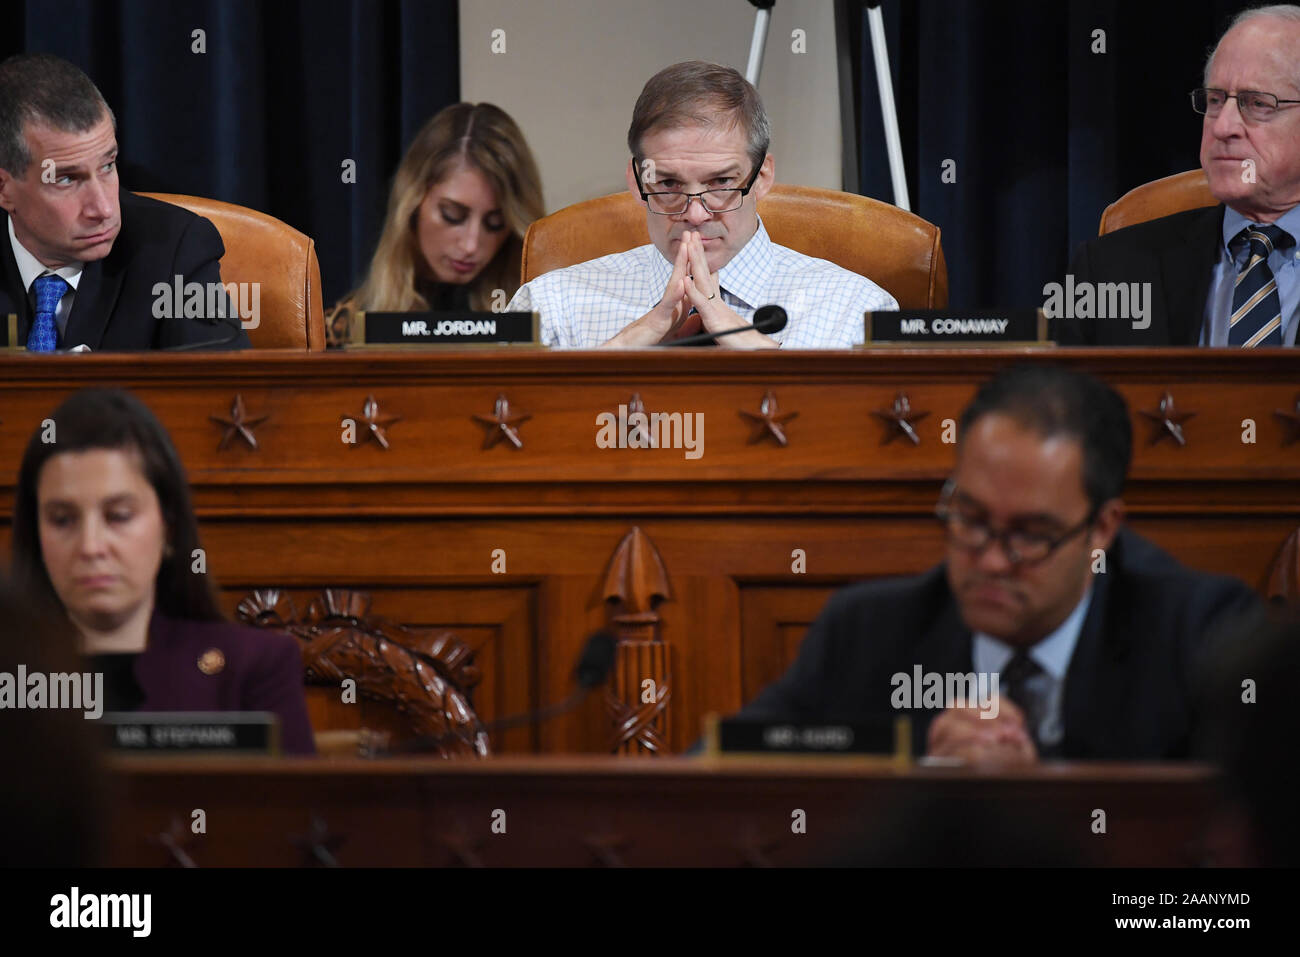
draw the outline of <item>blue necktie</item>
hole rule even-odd
[[[1234,237],[1233,244],[1239,247],[1244,240],[1250,244],[1246,263],[1236,277],[1232,305],[1228,345],[1248,348],[1282,345],[1282,328],[1281,305],[1275,277],[1266,260],[1274,249],[1285,249],[1295,242],[1283,229],[1274,225],[1257,226],[1251,225]]]
[[[36,293],[36,312],[26,345],[27,351],[47,353],[55,351],[57,347],[58,333],[55,317],[55,313],[62,298],[70,287],[64,279],[56,275],[47,275],[36,279],[33,285]]]

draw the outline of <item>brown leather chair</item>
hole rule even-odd
[[[1217,205],[1218,201],[1212,194],[1203,170],[1196,169],[1155,180],[1133,189],[1107,207],[1101,218],[1099,236],[1118,229],[1192,209]]]
[[[325,338],[320,271],[313,240],[279,220],[254,210],[208,198],[166,193],[140,193],[139,195],[181,206],[211,221],[221,235],[226,251],[220,263],[222,282],[259,282],[261,323],[247,332],[253,348],[295,348],[310,351],[325,350]]]
[[[941,246],[939,228],[915,215],[874,199],[836,190],[777,184],[759,204],[759,212],[772,240],[804,254],[822,258],[871,279],[894,296],[903,309],[942,308],[947,306],[947,272]],[[647,244],[646,209],[627,191],[573,204],[533,223],[526,232],[522,261],[522,283],[552,270]]]

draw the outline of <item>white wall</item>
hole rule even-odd
[[[646,80],[664,66],[687,59],[708,59],[745,72],[756,12],[747,0],[460,0],[461,87],[463,100],[493,102],[511,114],[522,128],[540,165],[548,211],[625,188],[626,134],[635,102]],[[839,102],[835,50],[833,4],[828,0],[778,0],[772,17],[759,89],[773,127],[772,151],[778,181],[839,189],[842,185]],[[792,53],[792,30],[806,31],[806,53]],[[505,53],[491,53],[493,30],[505,30]]]

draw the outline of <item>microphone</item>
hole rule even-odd
[[[242,332],[242,326],[237,323],[228,323],[234,326],[234,331],[224,339],[185,343],[173,346],[164,347],[154,351],[165,352],[180,352],[209,347],[225,345],[236,341]],[[227,323],[228,317],[222,315],[218,317],[220,322]]]
[[[769,304],[760,307],[756,310],[753,323],[714,333],[704,332],[662,344],[668,347],[689,346],[711,342],[719,337],[752,330],[765,334],[775,333],[785,328],[788,322],[787,312],[778,305]]]
[[[587,640],[574,671],[574,677],[577,687],[567,699],[549,707],[496,719],[484,726],[486,731],[497,731],[540,722],[572,710],[582,703],[591,691],[605,683],[614,665],[617,645],[617,639],[605,629],[592,634]]]
[[[181,344],[162,348],[155,351],[166,352],[181,352],[210,347],[226,345],[238,339],[242,332],[242,326],[235,316],[227,314],[228,308],[218,308],[217,313],[217,322],[210,323],[214,326],[219,323],[223,323],[233,326],[234,331],[224,339],[210,340]],[[223,293],[223,300],[227,305],[230,312],[234,313],[234,306]]]
[[[483,734],[538,723],[568,712],[579,706],[592,691],[606,682],[615,663],[617,640],[609,631],[601,630],[592,634],[587,640],[574,670],[574,677],[577,687],[565,700],[545,708],[503,717],[488,723],[478,722],[477,732]],[[389,749],[388,754],[418,753],[437,749],[440,742],[439,738],[424,736]],[[413,649],[407,649],[418,657],[434,663],[430,657]]]
[[[187,343],[162,348],[154,351],[163,352],[180,352],[229,344],[237,340],[243,328],[236,328],[234,332],[224,339]]]

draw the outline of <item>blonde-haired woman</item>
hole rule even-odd
[[[364,282],[335,306],[325,318],[331,346],[348,341],[353,314],[358,311],[486,310],[509,301],[518,287],[523,236],[528,226],[545,213],[538,168],[519,127],[508,114],[492,104],[459,103],[445,108],[425,124],[408,149],[395,175],[382,234]]]

